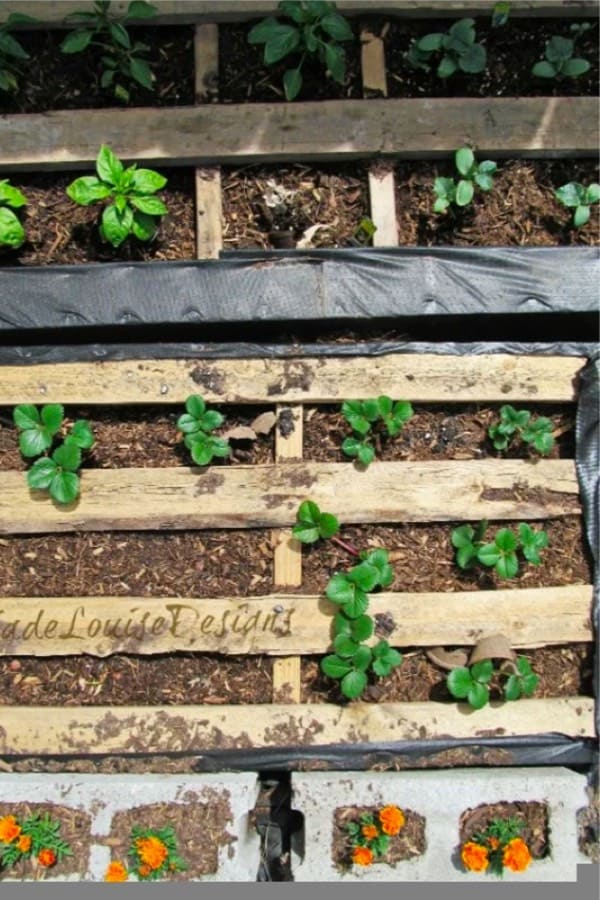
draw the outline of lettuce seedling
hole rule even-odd
[[[458,148],[455,154],[455,166],[462,177],[457,183],[453,178],[437,177],[434,181],[434,192],[436,197],[433,208],[435,213],[444,213],[452,203],[461,207],[467,206],[472,201],[476,186],[487,192],[493,188],[493,176],[498,166],[493,161],[487,160],[477,163],[473,152],[469,147]]]
[[[342,414],[354,432],[352,436],[345,439],[342,444],[342,449],[345,454],[351,457],[356,457],[362,465],[367,466],[375,459],[375,450],[370,439],[370,435],[376,423],[380,423],[388,436],[392,437],[397,435],[413,414],[412,405],[407,401],[398,401],[394,403],[389,397],[383,395],[377,398],[364,400],[346,401],[342,404]]]
[[[488,659],[476,663],[469,667],[458,667],[449,672],[446,681],[448,689],[455,699],[465,699],[473,709],[480,709],[489,702],[489,686],[493,673],[493,662]]]
[[[545,59],[533,65],[532,74],[537,77],[562,79],[564,77],[576,78],[586,73],[590,68],[590,62],[580,57],[573,57],[576,40],[592,27],[589,23],[577,23],[570,26],[571,38],[555,35],[545,44]]]
[[[581,227],[589,221],[590,215],[590,206],[600,201],[600,184],[593,183],[586,187],[579,183],[573,181],[562,186],[555,191],[555,197],[562,205],[575,209],[573,217],[573,223],[574,227]]]
[[[532,418],[531,413],[527,410],[517,410],[510,405],[505,405],[500,408],[500,421],[492,424],[488,429],[488,434],[496,450],[506,450],[515,437],[519,437],[523,441],[531,445],[542,455],[550,453],[554,444],[552,421],[546,417],[540,416]]]
[[[184,435],[185,446],[190,450],[192,458],[197,465],[202,466],[208,465],[214,457],[224,458],[229,456],[231,452],[229,442],[225,439],[217,437],[211,433],[223,424],[225,418],[220,412],[213,410],[207,410],[205,402],[200,395],[190,395],[187,399],[185,404],[186,412],[177,419],[177,427]]]
[[[166,185],[168,179],[151,169],[139,168],[134,164],[126,169],[108,146],[101,146],[96,162],[97,176],[85,176],[75,179],[66,189],[67,195],[75,202],[84,206],[109,199],[113,202],[104,206],[100,228],[101,237],[116,249],[131,235],[142,241],[147,241],[153,238],[157,230],[157,219],[169,212],[163,201],[152,195]]]
[[[336,82],[343,84],[346,73],[345,51],[338,42],[353,40],[354,36],[349,23],[337,12],[335,2],[299,2],[295,0],[282,0],[277,9],[290,21],[283,23],[273,17],[268,17],[254,26],[248,34],[248,43],[253,44],[264,44],[264,64],[271,65],[290,55],[301,56],[297,66],[286,70],[283,77],[283,83],[286,99],[293,100],[300,92],[302,85],[302,66],[307,55],[325,65],[327,71]]]
[[[464,18],[454,23],[446,33],[430,33],[419,39],[414,39],[405,55],[408,63],[414,67],[430,71],[431,67],[430,62],[432,55],[441,53],[441,58],[436,70],[437,77],[445,80],[459,70],[469,74],[477,74],[485,69],[487,61],[486,51],[484,46],[476,42],[475,20],[471,18]]]
[[[20,190],[11,185],[7,179],[2,179],[0,183],[0,245],[8,246],[16,249],[24,243],[25,237],[25,231],[17,215],[13,210],[20,208],[27,204],[27,199]]]
[[[131,20],[153,17],[158,9],[143,0],[133,0],[129,3],[126,13],[120,17],[110,16],[110,0],[98,0],[94,3],[92,11],[77,11],[68,16],[66,22],[74,25],[74,29],[63,41],[60,48],[64,54],[74,54],[82,52],[89,47],[99,48],[102,67],[100,82],[102,89],[111,88],[115,98],[127,104],[130,99],[130,88],[134,82],[148,90],[152,91],[155,78],[147,61],[143,57],[151,48],[140,41],[132,42],[125,24]]]
[[[0,25],[0,91],[17,93],[19,86],[18,80],[23,74],[24,64],[30,57],[21,44],[10,32],[15,25],[36,23],[38,20],[30,16],[20,13],[10,13],[6,21]]]
[[[518,656],[515,665],[516,671],[510,674],[503,672],[500,673],[508,676],[503,689],[504,696],[506,700],[511,701],[517,700],[522,696],[529,697],[533,695],[539,683],[539,676],[533,672],[530,662],[524,656]]]
[[[486,567],[494,568],[501,578],[511,578],[517,576],[519,569],[518,551],[521,551],[526,560],[534,565],[539,565],[541,561],[540,551],[549,545],[548,533],[542,530],[536,531],[524,522],[518,525],[518,534],[508,528],[502,528],[496,534],[492,542],[486,544],[483,539],[488,522],[482,521],[475,530],[471,525],[462,525],[452,531],[451,540],[457,551],[455,558],[458,566],[464,570],[472,569],[477,561]]]

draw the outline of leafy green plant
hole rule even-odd
[[[22,455],[27,458],[39,457],[28,471],[26,476],[29,487],[35,490],[47,490],[52,498],[63,505],[73,502],[79,494],[80,486],[79,470],[82,460],[82,451],[91,449],[94,444],[94,436],[87,420],[77,420],[65,435],[64,430],[64,408],[59,404],[47,404],[39,410],[33,405],[26,404],[15,407],[13,414],[13,420],[19,432],[19,445]],[[52,449],[63,433],[62,443]]]
[[[169,212],[163,201],[153,195],[167,184],[167,178],[150,169],[138,168],[135,163],[126,169],[109,147],[102,145],[96,161],[97,176],[84,176],[76,179],[66,187],[66,193],[74,202],[84,206],[108,200],[113,201],[103,207],[100,228],[101,238],[117,248],[131,235],[142,241],[147,241],[153,238],[157,230],[157,219]]]
[[[77,11],[68,16],[66,21],[74,26],[74,30],[65,37],[60,48],[63,53],[68,54],[80,53],[91,47],[99,49],[102,68],[100,80],[101,87],[105,89],[111,88],[115,98],[126,103],[130,101],[130,90],[133,82],[148,90],[153,90],[154,76],[147,60],[142,57],[150,50],[148,45],[138,41],[133,42],[125,25],[133,19],[149,18],[156,14],[157,8],[142,0],[132,0],[123,16],[119,17],[110,15],[111,0],[98,0],[94,3],[93,11]]]
[[[522,697],[528,697],[533,695],[539,683],[539,676],[534,673],[530,664],[526,657],[518,656],[514,663],[503,662],[500,668],[495,671],[492,659],[484,659],[470,666],[456,667],[449,672],[446,681],[449,692],[457,699],[465,699],[473,709],[480,709],[490,701],[490,684],[494,676],[507,679],[501,688],[505,701],[514,701]]]
[[[545,59],[534,64],[532,74],[536,77],[561,79],[565,77],[576,78],[586,73],[590,68],[590,62],[580,57],[574,57],[575,44],[578,38],[591,28],[590,23],[575,23],[570,26],[571,39],[556,35],[546,42],[544,55]]]
[[[492,818],[483,830],[475,832],[470,839],[461,845],[460,856],[466,871],[488,872],[499,877],[503,876],[505,867],[514,872],[520,873],[526,871],[533,858],[527,845],[521,836],[522,822],[516,817]]]
[[[407,401],[393,401],[388,396],[383,395],[374,399],[345,401],[342,405],[342,414],[353,431],[353,435],[345,439],[342,444],[342,450],[347,456],[356,457],[362,465],[367,466],[375,459],[375,450],[371,438],[376,424],[382,426],[384,433],[391,437],[396,436],[413,414],[413,409],[411,403]]]
[[[509,701],[513,701],[518,699],[523,696],[528,697],[533,695],[539,683],[539,676],[533,672],[530,662],[526,657],[518,656],[512,673],[503,672],[507,678],[503,690],[505,699]]]
[[[329,513],[322,513],[317,504],[312,501],[308,500],[301,503],[297,513],[297,523],[293,528],[293,536],[302,543],[313,543],[318,540],[330,538],[339,531],[339,521],[335,516]]]
[[[589,221],[590,215],[590,205],[600,202],[600,184],[595,183],[585,186],[576,182],[570,182],[555,190],[555,198],[564,206],[575,209],[573,217],[573,225],[578,228],[583,226]]]
[[[282,23],[276,17],[268,17],[254,26],[248,34],[248,43],[253,44],[264,44],[264,64],[271,65],[292,54],[301,56],[297,66],[286,70],[283,77],[284,92],[287,100],[293,100],[299,93],[302,87],[302,67],[307,55],[325,65],[327,71],[336,82],[343,84],[346,73],[345,51],[338,42],[353,40],[354,36],[351,28],[346,19],[337,12],[335,3],[291,0],[282,0],[277,9],[290,21]]]
[[[526,523],[519,523],[517,535],[511,528],[499,528],[492,542],[484,543],[484,536],[488,522],[482,521],[475,530],[471,525],[462,525],[452,531],[451,541],[457,552],[455,557],[457,565],[464,570],[470,569],[478,562],[489,568],[493,568],[502,579],[514,578],[519,572],[519,550],[527,561],[534,565],[539,565],[541,561],[540,551],[549,545],[548,533],[541,529],[537,531],[533,529]]]
[[[414,67],[423,69],[427,71],[431,70],[430,59],[435,54],[442,54],[435,72],[439,78],[446,79],[459,70],[468,74],[477,74],[485,69],[487,61],[486,51],[484,46],[476,42],[475,20],[471,18],[463,18],[454,23],[446,33],[441,32],[431,33],[419,39],[413,40],[406,55],[407,62]]]
[[[61,821],[52,818],[49,814],[34,813],[20,820],[12,814],[0,818],[0,867],[12,867],[24,859],[35,859],[39,867],[50,868],[67,856],[73,855],[68,843],[60,838]]]
[[[22,207],[27,204],[27,199],[20,190],[11,185],[8,179],[2,179],[0,183],[0,245],[8,246],[16,249],[22,245],[25,239],[25,232],[20,220],[14,210]]]
[[[452,203],[462,208],[472,202],[476,187],[487,192],[493,188],[493,176],[498,166],[493,161],[487,160],[477,163],[473,152],[469,147],[458,148],[455,154],[455,165],[461,177],[457,183],[453,178],[441,177],[434,178],[434,192],[436,196],[433,209],[437,213],[444,213]]]
[[[224,416],[216,410],[207,410],[205,402],[200,395],[190,395],[185,402],[186,413],[182,414],[177,421],[177,427],[184,435],[185,446],[190,450],[192,458],[197,465],[202,466],[208,465],[214,457],[224,458],[230,456],[231,450],[228,440],[216,436],[212,433],[224,423]]]
[[[553,428],[552,422],[549,418],[541,416],[533,417],[529,410],[517,410],[509,404],[500,407],[500,421],[492,424],[488,429],[488,434],[496,450],[506,450],[514,438],[519,438],[524,442],[532,446],[540,455],[546,455],[551,452],[554,445]]]
[[[19,88],[19,79],[23,74],[23,65],[30,57],[21,44],[11,32],[14,27],[21,24],[31,24],[38,21],[32,17],[21,13],[11,13],[5,22],[0,25],[0,91],[9,92],[17,92]]]
[[[509,19],[510,11],[510,3],[505,0],[500,0],[496,2],[493,8],[491,21],[492,27],[496,28],[506,25]]]

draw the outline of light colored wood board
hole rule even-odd
[[[331,623],[337,608],[323,596],[279,593],[253,598],[156,598],[103,596],[39,598],[0,598],[0,655],[62,656],[84,653],[102,657],[115,653],[153,654],[179,651],[230,654],[308,655],[328,653],[331,643]],[[571,585],[566,587],[506,589],[487,591],[415,593],[383,593],[371,595],[369,613],[373,616],[387,614],[395,624],[387,639],[395,647],[474,646],[482,636],[504,633],[514,648],[531,648],[570,642],[588,642],[594,640],[591,623],[592,585]]]
[[[295,463],[255,466],[152,468],[89,470],[82,474],[80,498],[68,508],[52,502],[44,492],[30,491],[23,471],[4,471],[0,496],[0,534],[113,530],[164,530],[220,528],[264,528],[292,526],[300,502],[310,498],[345,523],[515,520],[530,521],[581,513],[574,460],[511,460],[489,459],[481,460],[436,462],[376,461],[365,471],[358,471],[352,463]]]
[[[195,174],[196,206],[196,254],[198,259],[217,259],[223,246],[223,227],[221,171],[219,167],[196,169]]]
[[[544,98],[483,98],[379,99],[267,104],[214,104],[192,107],[137,108],[55,112],[27,115],[20,114],[0,116],[0,166],[6,170],[87,169],[94,164],[100,144],[112,145],[124,161],[141,161],[152,166],[203,165],[393,157],[403,158],[448,156],[465,143],[477,147],[479,153],[512,158],[522,156],[597,155],[598,105],[595,97]],[[80,125],[85,114],[85,129]]]
[[[361,43],[361,66],[363,90],[363,94],[369,91],[379,91],[384,97],[388,96],[384,42],[380,37],[372,33],[367,27],[363,27],[360,37]]]
[[[218,26],[211,22],[196,26],[194,40],[194,62],[195,94],[196,102],[204,102],[218,96],[219,43],[218,32]]]
[[[393,170],[383,173],[373,170],[368,175],[369,190],[372,220],[377,229],[373,237],[373,246],[377,247],[392,246],[398,246],[398,227],[396,215],[395,190],[395,179]]]
[[[506,355],[448,356],[429,354],[390,354],[371,358],[349,357],[312,359],[200,360],[147,360],[5,366],[0,370],[0,405],[59,402],[73,404],[183,404],[190,393],[201,393],[208,402],[232,403],[297,402],[329,403],[383,394],[415,402],[529,402],[568,402],[576,399],[576,379],[587,360],[579,357],[523,356]]]
[[[0,733],[0,756],[74,756],[106,754],[188,752],[203,754],[212,751],[270,747],[343,745],[363,742],[371,744],[442,738],[486,738],[497,733],[505,737],[553,733],[580,738],[595,736],[593,699],[586,697],[522,699],[514,703],[493,703],[476,712],[463,704],[426,702],[418,703],[352,703],[342,706],[331,704],[286,704],[203,706],[49,707],[3,706]]]
[[[300,703],[301,699],[301,659],[298,655],[274,660],[272,680],[273,686],[273,703]]]

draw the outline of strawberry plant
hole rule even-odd
[[[476,187],[486,192],[491,190],[493,186],[493,175],[498,167],[492,160],[487,160],[477,163],[473,151],[467,147],[462,147],[455,152],[455,165],[461,177],[457,183],[453,178],[443,177],[437,177],[434,181],[434,191],[436,198],[433,209],[437,213],[444,213],[452,203],[460,207],[465,207],[472,202]]]
[[[574,182],[570,182],[555,190],[555,198],[564,206],[570,208],[574,208],[573,223],[574,227],[578,228],[583,226],[589,221],[590,215],[590,205],[600,202],[600,184],[596,183],[592,183],[586,187],[580,183]]]
[[[393,402],[391,398],[384,395],[374,399],[345,401],[342,405],[342,414],[353,431],[353,435],[345,439],[342,444],[342,450],[347,456],[356,457],[363,466],[368,466],[375,458],[375,449],[372,443],[372,437],[376,426],[390,437],[396,436],[413,414],[412,405],[407,401],[399,401]]]
[[[15,25],[35,23],[37,20],[27,14],[11,12],[4,23],[0,24],[0,91],[17,93],[19,86],[18,80],[23,74],[25,63],[30,57],[21,44],[11,32]]]
[[[534,64],[532,71],[533,75],[542,78],[550,78],[561,79],[565,77],[576,78],[586,73],[590,68],[590,62],[580,57],[574,57],[575,44],[578,38],[591,28],[590,23],[575,23],[570,26],[571,39],[556,34],[546,42],[544,55],[545,59]]]
[[[216,410],[207,410],[204,400],[198,395],[190,395],[185,402],[186,412],[177,419],[177,427],[184,435],[185,446],[189,449],[193,460],[200,466],[207,466],[214,457],[226,458],[230,455],[231,450],[228,440],[215,436],[212,432],[223,424],[224,416]]]
[[[0,246],[4,245],[15,249],[21,246],[25,240],[25,231],[15,211],[27,204],[27,200],[20,190],[11,185],[8,179],[1,179],[0,184]]]
[[[446,681],[448,689],[455,699],[465,699],[473,709],[480,709],[489,702],[490,694],[490,683],[494,675],[506,679],[502,687],[502,692],[505,700],[512,701],[533,695],[539,683],[539,676],[533,672],[531,665],[526,657],[519,656],[514,663],[505,661],[499,669],[495,671],[493,661],[489,659],[479,661],[470,666],[462,666],[454,668],[448,675]]]
[[[478,562],[487,567],[494,569],[500,577],[506,579],[515,577],[519,570],[519,560],[518,556],[519,550],[527,561],[534,565],[539,565],[541,561],[540,551],[549,545],[548,533],[541,529],[537,531],[533,529],[526,523],[519,523],[517,535],[511,528],[499,528],[492,542],[484,543],[484,536],[488,522],[482,521],[475,529],[470,525],[462,525],[452,531],[451,540],[457,552],[455,557],[457,565],[464,570],[470,569]]]
[[[488,430],[488,434],[496,450],[506,450],[514,438],[519,438],[524,442],[531,445],[538,452],[542,455],[547,455],[554,445],[553,426],[550,419],[542,416],[532,417],[528,410],[517,410],[510,405],[503,405],[500,410],[500,421],[492,424]]]
[[[419,39],[413,40],[405,56],[407,61],[411,66],[429,71],[431,67],[430,62],[432,56],[441,54],[436,71],[437,76],[442,79],[448,78],[458,71],[470,74],[478,74],[486,68],[487,58],[485,47],[476,42],[475,20],[471,18],[463,18],[454,23],[446,33],[440,32],[430,33]]]

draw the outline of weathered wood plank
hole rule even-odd
[[[330,650],[332,618],[338,608],[322,596],[278,593],[253,598],[157,598],[104,596],[36,598],[0,597],[0,655],[59,656],[84,653],[102,657],[115,653],[154,654],[178,651],[209,652],[235,655],[263,653],[276,656],[288,654],[322,654]],[[593,640],[591,620],[592,585],[572,585],[564,587],[507,589],[491,591],[408,593],[383,593],[371,595],[369,611],[372,616],[388,614],[395,624],[387,639],[396,647],[472,646],[483,636],[502,632],[514,648],[532,648],[575,641],[586,642]],[[287,679],[280,678],[279,689],[291,680],[288,659],[299,660],[298,655],[274,661],[283,665]]]
[[[312,359],[198,360],[150,360],[5,366],[0,369],[0,405],[49,402],[76,404],[127,404],[150,403],[183,404],[190,393],[201,393],[208,402],[235,403],[264,403],[266,398],[275,403],[311,402],[326,403],[386,394],[396,399],[409,399],[413,402],[567,402],[575,400],[577,377],[587,360],[579,357],[522,356],[500,354],[462,357],[427,354],[390,354],[372,358],[350,357]]]
[[[576,737],[594,737],[594,700],[586,697],[522,699],[515,703],[493,703],[475,712],[464,704],[426,702],[369,704],[354,702],[342,707],[334,704],[311,704],[231,706],[99,707],[47,707],[3,706],[0,733],[0,756],[21,756],[191,752],[203,753],[218,750],[285,746],[289,745],[322,746],[363,742],[371,744],[442,738],[486,737],[500,732],[504,737],[553,733]]]
[[[33,533],[78,531],[278,527],[293,525],[299,504],[309,497],[345,523],[505,520],[509,519],[536,520],[581,513],[575,465],[573,460],[486,460],[435,462],[375,462],[365,471],[358,471],[352,463],[295,463],[261,466],[213,466],[205,470],[183,467],[176,468],[91,470],[83,473],[80,498],[69,508],[52,503],[44,493],[29,491],[23,471],[3,472],[0,496],[0,533]]]
[[[382,39],[370,31],[368,27],[364,27],[361,31],[361,67],[363,90],[363,95],[368,95],[368,91],[378,91],[386,98],[388,95],[384,44]]]
[[[218,258],[223,245],[222,196],[221,172],[219,167],[195,169],[196,211],[196,255],[198,259]],[[218,27],[214,24],[203,24],[196,27],[194,45],[195,71],[195,95],[197,104],[218,96]]]
[[[268,104],[234,104],[148,109],[144,108],[66,111],[0,117],[0,164],[5,170],[84,169],[95,161],[100,144],[110,144],[124,161],[138,160],[153,165],[201,165],[310,160],[328,160],[381,157],[420,158],[449,155],[464,143],[477,147],[480,153],[500,158],[525,156],[597,155],[598,105],[595,97],[476,98],[380,99]],[[80,125],[84,114],[86,127]]]
[[[392,169],[386,172],[382,172],[379,167],[369,171],[368,178],[372,220],[377,229],[373,237],[373,246],[377,247],[398,246],[398,228],[396,214],[395,191],[395,177]]]

